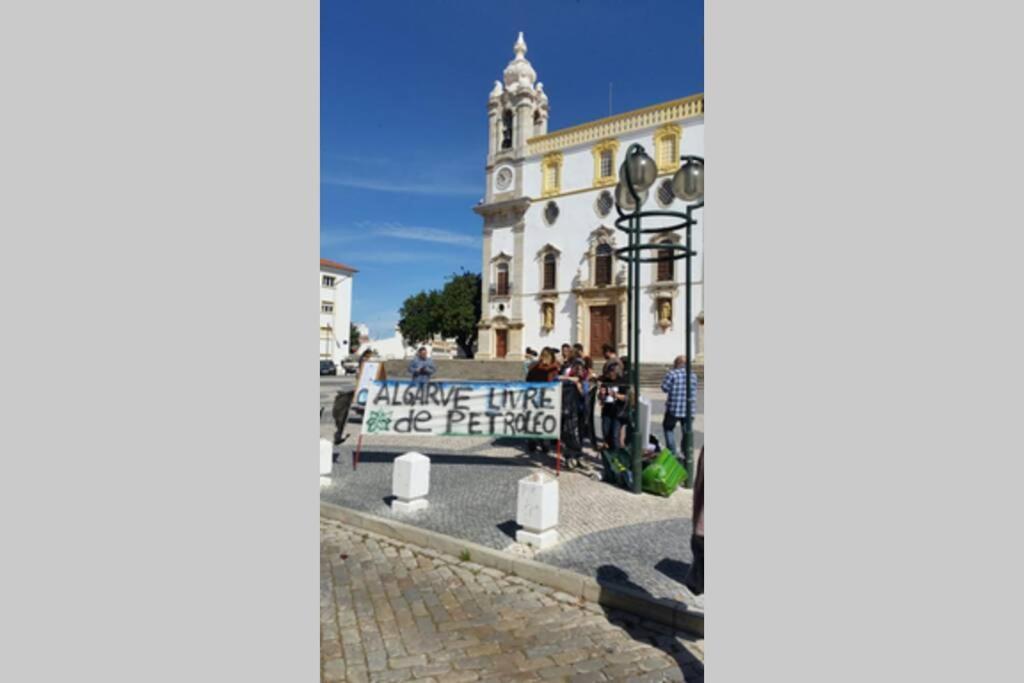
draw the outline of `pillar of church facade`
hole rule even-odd
[[[492,229],[485,227],[483,233],[483,238],[481,282],[481,319],[478,326],[478,350],[475,358],[486,360],[492,358],[491,347],[490,314],[489,294],[491,279],[491,273],[490,260],[492,244]]]
[[[522,359],[524,350],[522,329],[523,323],[523,299],[525,270],[524,266],[525,252],[524,246],[525,240],[525,220],[520,220],[512,227],[513,237],[513,252],[511,302],[509,357],[515,359]]]

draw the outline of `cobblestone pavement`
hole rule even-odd
[[[321,678],[324,683],[336,681],[436,681],[440,682],[538,680],[567,681],[703,681],[704,642],[659,624],[640,621],[637,617],[599,606],[501,572],[452,557],[349,527],[333,520],[321,519]]]
[[[667,499],[649,495],[638,496],[575,472],[563,472],[559,479],[559,544],[538,554],[515,542],[516,499],[518,480],[540,469],[528,461],[431,452],[431,479],[428,508],[414,513],[395,513],[390,506],[392,460],[402,452],[364,451],[357,470],[352,471],[350,450],[344,450],[332,476],[321,480],[321,500],[388,519],[392,519],[576,571],[603,580],[634,586],[653,595],[698,605],[702,604],[682,587],[681,580],[692,558],[688,544],[693,494],[682,489]]]
[[[451,536],[536,559],[606,581],[632,586],[657,597],[670,598],[703,608],[702,600],[691,595],[680,584],[692,559],[689,544],[692,491],[680,489],[667,499],[647,494],[638,496],[600,481],[600,465],[596,456],[590,454],[588,471],[563,471],[559,479],[559,545],[538,554],[515,542],[517,480],[539,470],[553,472],[555,458],[528,454],[520,444],[481,438],[364,437],[359,468],[352,470],[352,456],[358,437],[358,423],[348,425],[349,438],[338,449],[339,459],[330,478],[321,479],[321,500],[385,518],[395,519]],[[408,450],[422,451],[431,457],[430,505],[426,510],[404,515],[393,513],[390,507],[392,460]],[[334,429],[327,415],[321,424],[322,437],[330,439]],[[702,428],[702,415],[696,420]]]

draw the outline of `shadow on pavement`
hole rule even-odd
[[[678,582],[683,585],[690,567],[690,565],[686,563],[668,558],[665,558],[656,564],[654,568],[664,575]]]
[[[636,641],[658,648],[671,657],[677,664],[679,676],[673,678],[690,683],[704,683],[704,669],[703,662],[675,641],[676,639],[693,640],[693,636],[673,629],[665,625],[646,621],[640,616],[606,606],[603,591],[599,602],[609,622],[622,628]],[[651,593],[630,580],[628,573],[616,566],[607,564],[598,567],[596,579],[603,590],[605,586],[621,589],[627,589],[654,598]],[[677,564],[684,564],[679,562],[668,560]]]
[[[519,467],[529,467],[532,463],[516,458],[451,454],[440,454],[424,452],[429,457],[432,464],[457,465],[461,464],[470,465],[497,465]],[[359,460],[360,464],[369,462],[378,463],[389,463],[399,456],[408,451],[369,451],[365,449],[361,451]]]
[[[515,541],[516,537],[516,531],[522,527],[514,520],[509,520],[500,524],[496,525],[499,531],[500,531]]]

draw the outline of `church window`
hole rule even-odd
[[[682,133],[682,129],[678,124],[669,123],[657,129],[654,136],[656,149],[655,158],[659,173],[677,170],[679,164],[680,140]]]
[[[613,162],[611,150],[606,150],[601,153],[600,165],[601,165],[600,171],[602,178],[611,176],[613,173]]]
[[[544,256],[543,265],[543,290],[552,290],[556,289],[556,257],[554,253],[549,252]]]
[[[676,148],[676,141],[675,137],[666,137],[660,151],[661,153],[660,164],[664,166],[671,165],[675,159],[677,153]]]
[[[675,261],[672,258],[674,251],[667,249],[659,249],[657,253],[658,254],[657,269],[657,281],[661,282],[672,281],[674,278],[674,265]]]
[[[513,112],[510,110],[505,110],[502,119],[502,138],[501,149],[510,149],[512,146],[513,120]]]
[[[597,247],[595,254],[595,285],[602,286],[611,284],[612,259],[612,249],[610,245],[603,243]]]
[[[555,152],[544,157],[542,164],[542,196],[549,196],[561,193],[561,170],[563,158],[561,153]]]
[[[596,201],[596,208],[599,215],[603,217],[608,215],[614,205],[614,201],[610,192],[606,190],[599,195]]]
[[[596,143],[592,149],[594,160],[594,187],[613,185],[616,181],[615,159],[619,143],[617,139],[607,139]]]
[[[499,296],[506,296],[509,294],[508,265],[507,263],[501,263],[497,265],[497,283],[496,294]]]

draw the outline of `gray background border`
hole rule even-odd
[[[313,299],[318,207],[318,4],[183,1],[165,4],[99,1],[88,3],[5,3],[0,12],[0,82],[4,83],[0,164],[5,372],[0,503],[4,545],[2,680],[60,679],[310,681],[317,679],[317,565]],[[711,681],[1020,680],[1012,610],[1019,592],[1017,389],[1021,369],[1019,307],[1020,12],[1002,3],[859,2],[854,4],[784,1],[708,4],[706,26],[708,121],[708,432],[714,448],[708,467],[708,671]]]

